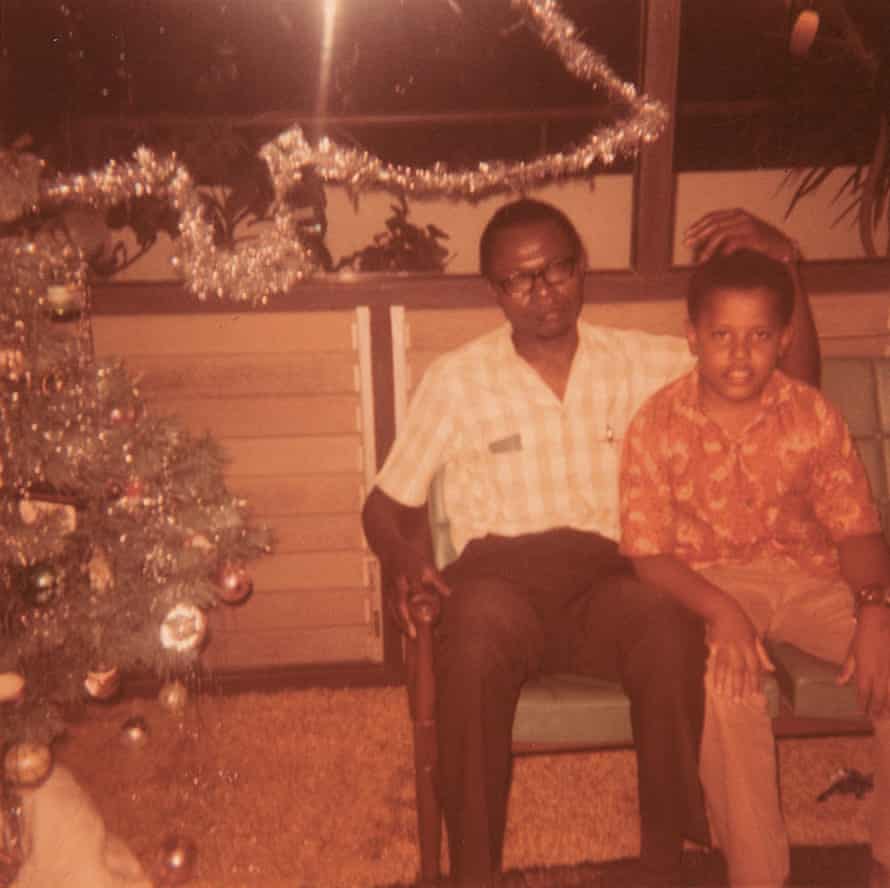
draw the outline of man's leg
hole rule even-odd
[[[439,788],[447,829],[451,877],[461,884],[483,884],[500,869],[512,762],[511,745],[513,719],[520,689],[529,674],[537,668],[540,632],[537,618],[521,589],[498,577],[477,577],[470,570],[447,571],[446,575],[453,596],[443,600],[443,611],[437,635],[436,657]]]
[[[584,628],[575,645],[575,668],[590,674],[620,680],[631,700],[631,711],[638,767],[641,844],[640,863],[653,882],[668,882],[678,874],[681,865],[684,836],[707,844],[708,832],[698,775],[698,752],[703,713],[704,644],[702,622],[661,593],[641,584],[628,574],[600,581],[586,604],[586,619],[578,622]]]

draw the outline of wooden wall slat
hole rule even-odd
[[[93,327],[96,349],[104,353],[163,355],[273,353],[311,352],[352,349],[353,326],[354,316],[352,312],[296,312],[292,313],[260,314],[201,314],[121,316],[104,315],[93,318]]]
[[[362,474],[356,472],[340,474],[316,474],[300,476],[271,475],[265,476],[246,476],[233,473],[227,476],[231,490],[247,499],[250,508],[260,517],[275,518],[281,516],[326,513],[359,513],[364,495],[364,486]]]
[[[291,628],[258,632],[232,634],[220,632],[213,635],[201,659],[209,669],[249,669],[254,667],[329,664],[345,662],[374,662],[367,653],[363,657],[361,653],[369,651],[367,626],[345,626],[320,629],[314,627],[310,629]]]
[[[321,435],[358,432],[360,419],[358,396],[353,395],[343,396],[270,396],[257,395],[236,398],[220,397],[185,398],[169,397],[163,399],[164,411],[182,417],[187,428],[198,433],[208,430],[220,437]],[[143,388],[144,393],[148,398],[151,393]]]
[[[316,514],[314,515],[286,516],[276,517],[274,521],[276,540],[275,549],[276,553],[305,552],[317,550],[355,550],[364,548],[364,540],[360,524],[356,519],[355,514]]]
[[[209,611],[209,625],[213,632],[239,632],[261,630],[281,630],[285,625],[297,624],[305,628],[315,627],[322,628],[340,625],[356,625],[364,622],[367,597],[367,591],[359,587],[350,588],[287,590],[270,590],[249,599],[250,606],[217,606]]]
[[[234,396],[289,394],[323,395],[358,391],[358,376],[355,355],[347,352],[284,354],[217,355],[212,357],[188,355],[164,356],[142,355],[126,356],[127,366],[133,374],[143,377],[142,387],[158,395],[185,392],[193,396],[212,396],[224,393]],[[113,350],[102,354],[120,354]]]
[[[281,475],[307,473],[353,472],[362,468],[361,437],[357,435],[275,438],[229,438],[221,441],[230,459],[230,475]]]
[[[360,551],[349,552],[336,551],[332,552],[316,552],[272,554],[259,558],[249,566],[256,590],[262,594],[277,590],[295,590],[363,586],[366,578],[365,553]]]

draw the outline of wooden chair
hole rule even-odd
[[[513,728],[513,754],[576,751],[632,746],[629,700],[617,684],[576,675],[549,675],[527,683],[520,696]],[[433,636],[440,609],[437,594],[430,592],[418,595],[409,603],[418,638],[406,642],[406,677],[413,728],[421,881],[432,884],[439,878],[441,849],[441,812],[436,789],[437,747]],[[777,737],[859,733],[869,731],[869,723],[860,716],[853,687],[835,685],[836,667],[785,644],[774,644],[770,650],[777,667],[775,676],[768,676],[765,689]],[[843,409],[870,476],[874,494],[884,516],[890,516],[890,358],[829,358],[823,365],[823,389]],[[430,494],[430,534],[436,563],[441,567],[454,557],[437,483]]]

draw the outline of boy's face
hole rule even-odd
[[[707,293],[697,323],[687,322],[687,338],[691,352],[698,357],[702,394],[705,405],[719,406],[738,405],[758,399],[770,376],[791,340],[791,328],[780,323],[775,305],[777,297],[765,286],[749,289],[720,288]]]

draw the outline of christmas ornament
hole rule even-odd
[[[80,316],[84,306],[84,294],[77,286],[66,284],[55,284],[48,287],[46,293],[46,301],[53,319],[59,321],[75,320]]]
[[[61,591],[61,577],[51,564],[36,564],[26,571],[24,597],[27,604],[36,607],[44,607],[56,601]]]
[[[7,702],[19,702],[24,698],[25,684],[25,679],[22,675],[12,672],[0,673],[0,703]]]
[[[44,780],[48,775],[52,767],[52,755],[49,746],[34,742],[22,742],[14,744],[8,749],[4,758],[4,772],[6,777],[13,785],[22,787],[35,786]]]
[[[202,610],[193,604],[180,603],[176,605],[169,611],[160,627],[160,639],[163,649],[179,652],[188,652],[196,650],[205,638],[207,629],[207,619]]]
[[[40,499],[20,499],[18,507],[20,517],[25,524],[31,526],[43,516],[54,514],[61,514],[63,531],[67,533],[73,532],[77,526],[77,517],[75,508],[68,504],[49,502]]]
[[[109,669],[99,669],[88,673],[84,683],[86,691],[92,698],[103,701],[112,698],[120,688],[120,672],[116,666]]]
[[[249,597],[253,588],[251,579],[245,567],[239,564],[225,563],[220,570],[217,579],[217,587],[216,595],[222,601],[231,605],[241,603]]]
[[[161,688],[159,693],[158,700],[159,704],[165,709],[174,713],[180,713],[184,710],[188,700],[188,690],[183,682],[177,680],[173,680],[165,683]]]
[[[171,886],[183,884],[191,879],[195,871],[197,856],[197,850],[193,841],[178,835],[171,835],[163,840],[157,858],[154,873],[155,878],[160,886]]]
[[[139,748],[143,746],[148,742],[149,736],[149,730],[146,720],[141,716],[132,716],[125,720],[121,727],[120,737],[123,744],[131,748]]]

